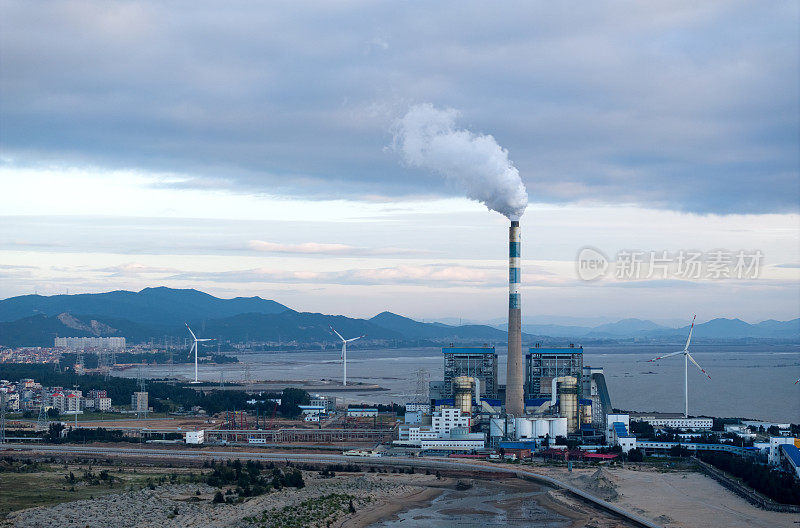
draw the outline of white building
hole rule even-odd
[[[325,407],[318,405],[298,405],[303,415],[304,421],[311,422],[320,422],[320,415],[325,413]]]
[[[204,430],[200,430],[198,431],[187,431],[185,434],[185,440],[187,444],[204,444]]]
[[[57,410],[61,413],[65,411],[65,397],[63,393],[59,392],[55,392],[47,398],[49,405],[53,408]]]
[[[347,411],[347,417],[375,417],[379,414],[377,408],[349,408]]]
[[[431,425],[404,424],[400,426],[398,440],[394,443],[419,447],[425,450],[467,451],[485,447],[485,435],[481,433],[470,433],[470,416],[461,414],[460,409],[450,408],[443,408],[431,416]]]
[[[315,395],[310,398],[310,405],[315,406],[324,407],[325,412],[334,411],[336,408],[336,397],[317,395]]]
[[[106,412],[111,410],[111,398],[105,397],[99,397],[94,399],[94,407],[96,411]]]
[[[770,445],[768,453],[768,463],[771,465],[778,465],[780,462],[780,445],[793,445],[800,448],[800,439],[791,437],[785,437],[781,436],[779,437],[770,437]]]
[[[406,403],[405,406],[406,412],[415,412],[419,411],[425,414],[430,414],[431,410],[430,407],[430,403]]]
[[[81,404],[82,396],[75,394],[67,394],[64,399],[65,403],[63,412],[68,413],[76,413],[81,411]]]
[[[630,416],[626,414],[607,414],[606,431],[606,443],[613,445],[619,445],[624,453],[628,452],[632,449],[636,448],[637,440],[635,436],[629,433]]]
[[[689,418],[670,416],[636,414],[631,416],[631,420],[636,421],[643,421],[648,423],[654,427],[668,427],[678,429],[711,429],[713,425],[713,418]]]
[[[485,446],[485,440],[482,433],[470,433],[473,435],[481,435],[480,439],[451,439],[447,438],[439,439],[425,439],[420,442],[420,448],[424,450],[464,451],[470,451],[476,449],[483,449]]]
[[[76,350],[80,350],[93,348],[106,349],[124,349],[126,346],[126,339],[123,337],[56,337],[53,345],[57,348],[66,348]]]
[[[461,410],[456,408],[443,408],[439,411],[434,413],[431,417],[431,428],[436,432],[443,435],[449,434],[451,429],[456,428],[470,428],[470,415],[461,416]]]

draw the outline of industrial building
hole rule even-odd
[[[577,380],[579,390],[578,395],[580,399],[583,391],[583,347],[551,347],[547,348],[537,345],[528,350],[525,359],[525,399],[551,398],[552,378],[571,376]]]
[[[400,426],[398,439],[394,443],[398,445],[417,447],[423,450],[454,451],[467,451],[485,448],[485,434],[480,432],[470,432],[471,421],[469,415],[463,414],[460,409],[452,408],[444,408],[440,411],[434,413],[430,416],[424,416],[420,424],[413,424],[407,423]]]
[[[704,417],[686,418],[681,414],[675,413],[631,413],[629,418],[633,421],[644,421],[656,428],[663,427],[667,427],[677,429],[697,429],[702,430],[711,429],[713,425],[713,419]]]
[[[591,411],[591,419],[587,420],[585,414],[582,424],[591,423],[594,430],[603,430],[605,426],[605,416],[612,412],[612,406],[604,375],[604,371],[602,367],[593,367],[584,365],[583,370],[582,398],[589,400]]]
[[[444,378],[440,396],[444,398],[454,397],[454,387],[453,382],[455,378],[465,376],[474,378],[478,383],[480,394],[490,398],[495,398],[497,394],[497,356],[495,348],[487,346],[479,347],[456,347],[452,346],[442,348],[444,363]]]
[[[608,414],[606,420],[606,439],[607,443],[613,445],[621,447],[623,452],[627,453],[632,449],[637,448],[637,440],[635,436],[629,433],[630,421],[630,416],[626,414]]]
[[[355,417],[359,418],[366,417],[378,417],[378,408],[348,408],[346,415],[350,418]]]

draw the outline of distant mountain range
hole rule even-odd
[[[647,320],[635,319],[625,319],[617,322],[604,324],[593,327],[549,325],[523,325],[523,330],[530,334],[560,337],[598,339],[629,338],[637,338],[654,340],[679,337],[688,335],[689,325],[679,328],[669,328]],[[705,339],[736,339],[751,338],[788,340],[800,338],[800,319],[785,321],[768,320],[756,324],[752,324],[736,319],[718,318],[695,326],[694,338]]]
[[[187,321],[230,317],[244,313],[274,314],[284,312],[289,308],[277,302],[256,297],[227,299],[221,299],[193,289],[174,289],[162,287],[144,289],[138,292],[118,291],[96,294],[58,295],[52,296],[30,295],[14,297],[0,301],[0,322],[8,322],[39,314],[54,316],[62,313],[81,314],[97,314],[98,316],[122,319],[138,323],[155,324],[182,324]]]
[[[188,335],[183,323],[188,322],[199,335],[233,343],[248,342],[262,343],[265,347],[292,346],[330,346],[337,341],[329,326],[346,336],[366,335],[359,346],[420,346],[452,343],[504,345],[507,336],[504,325],[424,323],[389,312],[383,312],[369,319],[295,311],[277,302],[256,297],[223,299],[192,289],[182,290],[161,287],[144,289],[139,292],[117,291],[107,293],[51,296],[27,295],[0,301],[0,346],[52,346],[55,336],[125,336],[132,344],[167,338],[181,341]],[[637,342],[678,342],[685,339],[689,328],[669,328],[647,320],[626,319],[594,326],[523,325],[523,341],[527,344],[539,343],[562,346],[572,342],[585,344]],[[764,339],[783,342],[800,342],[800,319],[752,324],[736,319],[717,319],[695,326],[695,342]]]

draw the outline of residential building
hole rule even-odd
[[[98,397],[93,400],[94,404],[94,410],[102,412],[107,412],[111,410],[111,404],[112,406],[111,398],[105,397]]]

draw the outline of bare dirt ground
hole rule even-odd
[[[662,471],[649,468],[604,468],[598,474],[598,469],[575,469],[571,473],[562,468],[533,467],[532,471],[554,477],[602,498],[629,511],[643,516],[667,528],[692,528],[697,527],[720,528],[744,527],[765,528],[798,527],[796,514],[765,511],[756,507],[724,488],[715,481],[700,473],[689,471]]]

